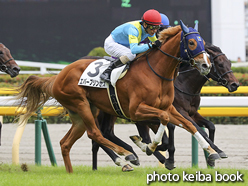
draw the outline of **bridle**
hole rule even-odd
[[[225,86],[229,83],[228,82],[225,78],[222,77],[224,76],[228,73],[234,72],[231,70],[226,72],[221,75],[217,70],[215,66],[214,60],[220,56],[222,55],[226,55],[223,53],[219,53],[219,54],[213,57],[209,57],[211,58],[210,60],[212,64],[212,68],[214,68],[214,72],[216,73],[218,77],[217,77],[213,74],[211,72],[207,75],[209,75],[215,78],[218,84]],[[193,94],[185,92],[184,91],[180,89],[174,84],[174,87],[180,92],[187,95],[192,96],[199,96],[200,94],[200,92],[196,94]],[[180,74],[189,72],[193,70],[197,70],[194,68],[180,72],[178,73]],[[206,76],[203,76],[208,80],[210,79]]]
[[[9,61],[14,60],[14,58],[10,58],[10,59],[4,62],[0,63],[0,71],[4,72],[8,71],[8,66],[6,65]]]
[[[176,57],[169,54],[163,51],[162,51],[160,47],[158,48],[157,49],[165,55],[166,55],[177,60],[177,61],[187,63],[191,65],[191,66],[195,66],[196,63],[194,57],[200,54],[205,52],[205,50],[195,53],[195,50],[192,51],[187,49],[186,40],[186,36],[188,36],[192,34],[199,34],[199,32],[191,32],[184,35],[183,36],[180,42],[180,45],[184,45],[181,47],[184,47],[184,55],[186,52],[187,58],[188,59],[185,59],[181,57]],[[148,57],[148,51],[146,54],[146,59],[149,66],[154,73],[159,77],[164,80],[171,81],[175,80],[173,79],[169,79],[162,76],[161,76],[154,71],[156,70],[154,70],[149,62]],[[199,44],[198,41],[197,43]],[[190,51],[192,52],[189,52]]]
[[[229,73],[234,72],[231,70],[226,72],[222,74],[220,74],[217,70],[215,66],[215,64],[214,60],[218,57],[222,55],[226,55],[223,53],[221,53],[219,54],[214,57],[213,57],[211,61],[213,61],[213,64],[214,72],[218,75],[216,76],[210,72],[208,75],[213,78],[215,78],[219,85],[225,86],[229,83],[228,82],[225,78],[222,77]]]

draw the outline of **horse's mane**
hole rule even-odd
[[[178,25],[179,26],[171,27],[170,27],[161,31],[158,35],[158,41],[159,39],[161,43],[162,41],[162,44],[166,42],[170,37],[174,36],[181,31],[181,27]],[[136,56],[136,58],[138,58],[147,52],[146,50],[145,52],[141,53]],[[149,52],[151,50],[150,48]]]
[[[178,24],[178,26],[167,28],[169,29],[165,29],[159,33],[159,35],[158,40],[159,40],[163,43],[167,41],[170,37],[174,36],[180,32],[181,30],[181,28]]]
[[[205,45],[205,50],[209,50],[208,49],[213,51],[216,52],[222,53],[221,49],[218,47],[210,43],[206,42]]]

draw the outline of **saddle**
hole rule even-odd
[[[130,66],[131,61],[130,63],[130,61],[126,63],[127,64],[123,66],[125,66],[120,75],[118,79],[118,80],[124,77],[128,70]],[[108,56],[104,56],[103,58],[111,62],[113,62],[116,58]]]

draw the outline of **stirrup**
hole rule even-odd
[[[107,82],[110,83],[110,78],[111,70],[110,72],[106,72],[104,71],[100,76],[100,77],[102,80]]]

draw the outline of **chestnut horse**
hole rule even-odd
[[[0,43],[0,71],[4,72],[10,75],[12,78],[17,76],[19,74],[20,68],[16,63],[10,52],[10,51],[4,44]],[[0,121],[0,146],[1,144],[1,132],[2,124]]]
[[[124,77],[117,82],[116,87],[120,103],[125,116],[135,121],[158,118],[161,123],[157,133],[153,142],[147,145],[146,152],[150,156],[155,150],[162,137],[166,124],[170,122],[185,129],[195,136],[203,149],[210,153],[208,160],[220,158],[218,154],[214,151],[193,125],[193,124],[180,115],[172,104],[174,97],[173,79],[176,68],[183,59],[179,58],[180,54],[180,44],[185,56],[189,57],[189,61],[204,75],[209,73],[211,65],[203,46],[203,40],[197,31],[191,28],[186,27],[181,21],[179,26],[170,28],[161,32],[159,39],[162,43],[161,48],[154,49],[131,64],[130,68]],[[62,154],[67,172],[73,172],[69,153],[72,146],[87,130],[88,137],[101,145],[106,146],[120,155],[124,155],[126,160],[135,160],[136,158],[132,153],[104,138],[96,125],[94,118],[96,115],[96,107],[112,115],[117,115],[111,105],[106,89],[78,86],[78,82],[82,74],[90,63],[96,60],[88,59],[80,59],[64,68],[58,75],[50,77],[41,77],[31,76],[19,87],[19,94],[15,97],[22,100],[19,106],[25,106],[26,112],[23,119],[27,119],[51,97],[53,97],[67,110],[72,121],[72,125],[70,129],[60,142]]]
[[[239,86],[239,84],[231,69],[231,63],[228,59],[225,54],[223,54],[220,48],[209,43],[205,43],[205,49],[209,54],[212,65],[210,73],[203,77],[198,71],[188,65],[184,64],[180,65],[179,74],[174,83],[175,91],[175,96],[173,104],[178,111],[187,119],[192,122],[197,129],[214,150],[219,154],[221,158],[227,158],[226,154],[214,144],[214,139],[215,127],[213,123],[207,120],[198,113],[198,108],[200,104],[200,91],[202,87],[210,77],[219,84],[225,87],[231,92],[236,91]],[[167,126],[169,133],[169,138],[164,134],[161,145],[159,145],[153,155],[158,159],[160,163],[165,164],[165,167],[170,170],[174,168],[174,154],[175,150],[174,143],[174,132],[175,126],[168,122]],[[114,124],[116,120],[116,116],[112,116],[101,111],[97,118],[101,130],[103,135],[103,136],[115,143],[118,144],[126,149],[131,149],[128,151],[133,151],[132,147],[114,135]],[[159,120],[153,120],[147,121],[139,121],[135,123],[140,136],[141,136],[140,141],[147,144],[151,142],[149,134],[149,126],[155,133],[160,123]],[[103,147],[103,149],[117,165],[121,165],[123,167],[122,171],[133,170],[130,166],[120,160],[120,158],[113,152]],[[92,148],[93,158],[93,170],[97,170],[97,153],[99,146],[96,142],[92,142],[93,144]],[[167,160],[159,151],[164,151],[168,149],[169,157]],[[209,138],[205,131],[201,127],[206,127],[209,131]],[[130,162],[137,165],[136,162]],[[212,166],[215,164],[212,161]]]
[[[15,61],[10,52],[10,51],[4,44],[0,43],[0,71],[4,72],[10,75],[12,78],[17,76],[19,74],[20,68]]]
[[[176,79],[174,84],[175,90],[175,96],[173,104],[180,114],[181,114],[194,125],[201,134],[214,150],[219,154],[221,158],[227,158],[227,155],[214,144],[214,139],[215,127],[213,123],[205,118],[199,114],[198,110],[200,103],[200,92],[203,86],[206,82],[210,78],[215,81],[219,84],[227,88],[229,92],[236,91],[239,86],[239,82],[238,81],[232,72],[231,67],[231,63],[226,56],[221,50],[220,48],[209,43],[206,43],[205,50],[209,53],[212,65],[212,68],[209,74],[205,76],[201,76],[196,70],[192,68],[188,65],[182,65],[179,71],[179,75]],[[167,127],[169,131],[169,140],[167,138],[167,143],[163,144],[156,149],[162,151],[168,149],[169,154],[169,158],[165,160],[164,157],[160,156],[158,151],[154,155],[158,158],[160,162],[165,162],[165,167],[171,170],[174,166],[174,153],[175,149],[174,144],[174,125],[168,123]],[[138,121],[136,124],[140,134],[143,138],[143,142],[148,143],[150,142],[149,132],[148,134],[149,129],[142,122]],[[159,123],[159,121],[154,121],[152,122],[147,122],[155,128]],[[201,127],[207,128],[209,132],[209,137],[207,134]],[[214,161],[209,164],[214,167]],[[155,131],[157,129],[152,129]]]

